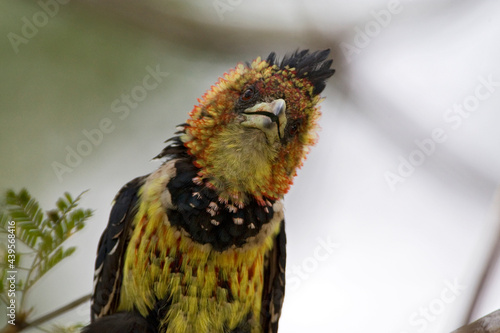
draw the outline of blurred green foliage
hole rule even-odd
[[[28,325],[30,309],[27,305],[26,298],[30,289],[34,286],[39,279],[65,258],[73,254],[76,249],[74,246],[65,247],[64,242],[74,234],[85,226],[85,222],[92,216],[93,212],[89,209],[76,208],[84,192],[74,198],[67,192],[57,200],[55,209],[44,212],[36,199],[32,197],[25,188],[17,192],[8,189],[1,204],[0,219],[0,232],[7,241],[1,243],[0,250],[2,261],[0,265],[0,301],[7,306],[15,299],[16,313],[16,326]],[[8,280],[7,276],[15,276],[14,280]],[[13,283],[16,288],[11,288]],[[20,323],[19,319],[25,321]]]

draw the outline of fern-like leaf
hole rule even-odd
[[[54,251],[68,238],[77,231],[82,229],[85,225],[84,222],[90,218],[93,214],[92,210],[86,209],[75,209],[83,193],[74,200],[69,193],[65,193],[63,198],[59,199],[56,204],[58,211],[53,210],[47,213],[48,217],[48,223],[50,223],[52,227],[52,233],[42,238],[42,241],[40,245],[40,250],[48,255]]]
[[[52,326],[51,332],[56,333],[79,333],[80,331],[84,326],[83,324],[75,324],[77,325],[68,326],[64,326],[56,325]]]
[[[31,248],[35,247],[39,237],[44,235],[44,230],[45,222],[43,218],[44,214],[37,201],[30,196],[26,189],[22,189],[18,194],[11,190],[6,193],[6,199],[7,209],[12,220],[16,221],[17,238],[25,243]]]
[[[91,217],[93,212],[87,209],[77,209],[78,202],[84,192],[74,199],[68,192],[56,201],[56,209],[49,211],[45,214],[37,201],[30,195],[26,189],[22,189],[17,193],[12,190],[7,191],[4,202],[0,202],[0,235],[5,236],[13,232],[10,221],[14,221],[16,240],[21,242],[15,244],[16,254],[15,267],[20,267],[20,243],[24,243],[29,249],[29,255],[22,255],[23,263],[27,257],[32,264],[25,272],[19,276],[16,282],[17,291],[23,293],[19,305],[23,311],[25,297],[29,289],[43,276],[64,259],[74,253],[75,247],[64,248],[62,244],[73,234],[84,227],[86,220]],[[5,292],[5,275],[8,270],[6,265],[0,264],[0,294],[3,301]],[[5,246],[0,246],[0,258],[6,263],[7,250]]]
[[[5,266],[0,272],[0,294],[3,294],[5,291],[5,283],[7,274],[7,270]],[[2,257],[3,262],[7,262],[7,252],[3,253],[2,253],[1,257]]]
[[[29,285],[32,285],[52,268],[65,258],[73,254],[76,249],[75,247],[70,247],[66,249],[60,247],[54,251],[49,257],[42,259],[40,266],[35,278],[33,280],[29,281]]]

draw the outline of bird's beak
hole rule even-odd
[[[255,128],[262,130],[266,135],[270,142],[274,142],[277,136],[281,139],[283,138],[287,120],[286,115],[286,102],[282,99],[277,99],[269,103],[260,103],[244,110],[243,115],[246,119],[240,124],[243,126]]]

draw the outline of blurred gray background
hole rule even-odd
[[[246,1],[237,0],[193,1],[43,0],[0,2],[0,190],[27,188],[48,210],[65,190],[75,196],[88,188],[81,205],[97,212],[86,228],[68,241],[79,249],[40,281],[28,298],[34,308],[33,319],[91,291],[94,257],[98,240],[106,224],[113,197],[123,184],[158,167],[161,162],[152,160],[201,96],[222,74],[239,63],[275,51],[280,55],[302,48],[331,49],[336,71],[323,94],[320,141],[313,149],[285,199],[288,240],[288,288],[280,326],[282,332],[359,332],[402,333],[451,331],[462,324],[498,229],[500,208],[492,203],[500,178],[500,1],[397,1]],[[500,266],[495,277],[487,281],[485,293],[473,315],[477,318],[500,308]],[[63,324],[89,321],[89,303],[54,321]],[[155,81],[148,77],[152,71],[160,72]]]

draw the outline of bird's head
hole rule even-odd
[[[263,204],[266,199],[277,199],[282,197],[288,190],[308,151],[308,147],[315,143],[317,122],[320,113],[318,105],[321,99],[319,95],[325,87],[325,80],[334,74],[334,70],[330,68],[333,60],[327,60],[329,50],[311,53],[306,50],[296,52],[279,61],[273,52],[264,60],[258,58],[251,63],[239,65],[224,76],[204,94],[192,111],[180,138],[199,169],[195,182],[215,189],[222,200],[243,204],[252,197]]]

